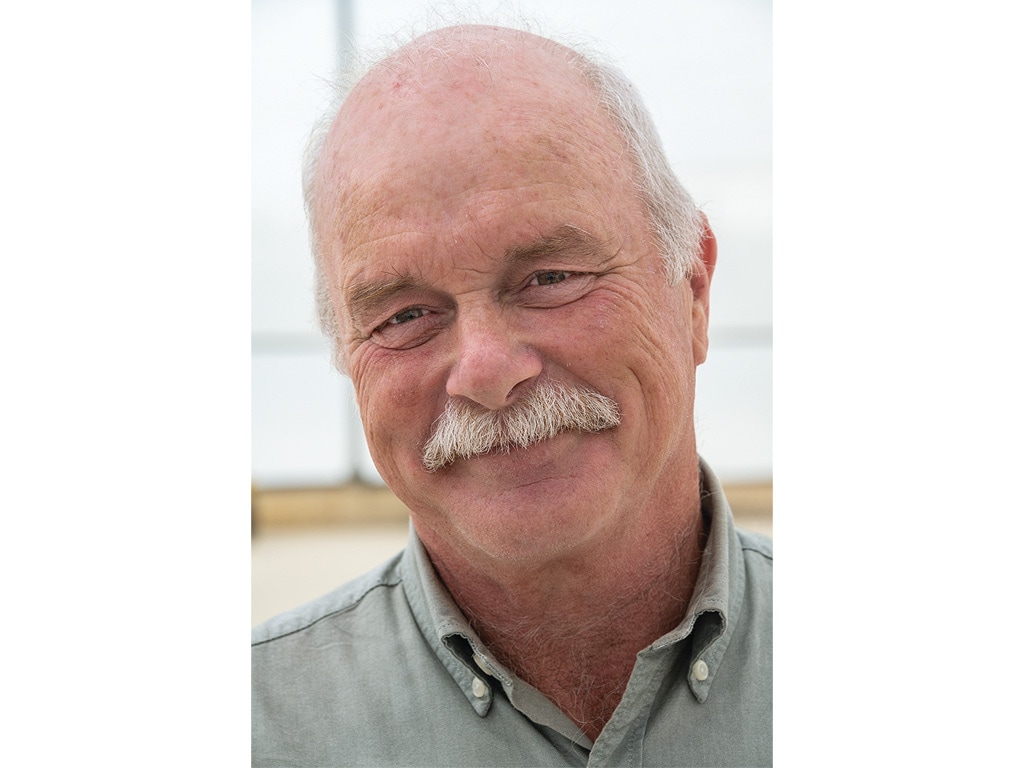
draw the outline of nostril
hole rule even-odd
[[[541,364],[538,355],[528,348],[511,344],[479,344],[461,351],[452,369],[447,382],[447,392],[450,397],[460,396],[477,403],[490,410],[497,410],[505,407],[516,397],[521,385],[533,380],[540,374]]]

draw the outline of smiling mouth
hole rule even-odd
[[[510,453],[514,450],[527,448],[566,432],[592,433],[618,426],[621,420],[617,402],[590,389],[553,382],[541,382],[512,405],[500,411],[482,411],[466,400],[450,399],[433,427],[433,431],[423,450],[423,467],[430,472],[435,472],[458,460],[495,453]]]
[[[571,430],[562,430],[554,435],[539,437],[531,442],[524,444],[506,444],[492,447],[464,458],[468,459],[496,456],[505,456],[520,453],[541,447],[559,437]],[[578,430],[572,430],[578,433]]]
[[[473,453],[456,456],[442,466],[432,469],[424,465],[429,472],[439,472],[461,464],[481,461],[485,464],[490,461],[499,462],[496,467],[506,461],[511,462],[504,466],[515,467],[517,460],[523,469],[529,466],[564,460],[567,445],[558,439],[571,436],[575,439],[569,445],[579,449],[578,439],[590,434],[607,431],[615,427],[608,427],[602,430],[589,430],[565,429],[551,435],[538,438],[526,444],[499,444]]]
[[[480,447],[472,451],[461,451],[456,454],[445,458],[444,462],[438,462],[437,466],[431,465],[424,461],[425,468],[432,472],[445,469],[457,463],[483,459],[497,459],[519,455],[529,451],[535,451],[570,430],[563,430],[553,435],[538,437],[524,444],[505,442],[485,447]]]

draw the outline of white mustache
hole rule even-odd
[[[499,411],[482,411],[463,400],[449,400],[442,415],[435,421],[433,433],[423,449],[423,466],[430,472],[438,471],[459,459],[466,459],[495,450],[507,452],[514,448],[523,448],[564,431],[574,430],[591,433],[617,426],[620,422],[619,408],[615,401],[592,390],[555,383],[541,383],[512,405]]]

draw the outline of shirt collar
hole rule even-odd
[[[514,706],[540,725],[549,727],[589,749],[593,743],[570,719],[536,688],[514,675],[494,659],[440,580],[414,528],[410,525],[410,540],[402,562],[403,582],[415,617],[425,638],[458,685],[478,715],[486,716],[493,701],[494,685],[499,685]]]
[[[678,643],[692,635],[690,662],[688,666],[687,682],[694,696],[701,702],[705,701],[722,661],[740,611],[745,586],[741,548],[730,508],[719,480],[707,464],[700,458],[701,492],[701,507],[708,533],[693,595],[683,620],[677,627],[652,644],[651,649],[656,650]]]
[[[471,657],[476,648],[483,649],[483,645],[439,579],[419,538],[411,523],[409,542],[400,566],[405,591],[415,619],[424,637],[438,658],[455,680],[478,715],[485,716],[489,711],[493,696],[492,685],[487,675],[481,672]]]
[[[706,699],[729,642],[735,624],[728,616],[738,616],[744,589],[742,555],[730,510],[720,483],[706,463],[700,459],[701,505],[708,532],[696,585],[685,617],[677,627],[654,642],[644,653],[661,651],[692,636],[691,653],[687,681],[694,696],[702,702]],[[500,684],[513,703],[518,698],[528,698],[534,709],[544,710],[544,696],[495,661],[439,579],[414,528],[410,524],[410,539],[401,567],[404,587],[411,607],[422,634],[480,716],[486,716],[493,699],[493,684]],[[551,711],[543,714],[543,724],[564,732],[569,719],[549,702]]]

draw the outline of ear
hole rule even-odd
[[[717,242],[705,216],[702,212],[703,229],[699,261],[692,267],[689,281],[692,297],[691,329],[694,361],[696,365],[703,363],[707,357],[710,287],[717,259]]]

